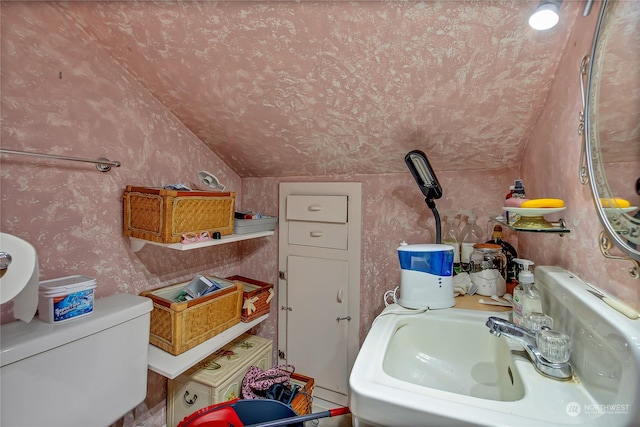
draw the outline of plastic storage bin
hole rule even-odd
[[[40,320],[49,323],[59,323],[74,319],[91,314],[94,307],[94,290],[97,285],[96,279],[91,277],[80,275],[75,275],[61,278],[48,280],[40,282],[39,287],[39,295],[38,308]]]
[[[243,234],[254,233],[264,231],[269,231],[274,230],[277,224],[278,218],[277,216],[265,216],[261,219],[249,219],[245,220],[241,219],[235,219],[234,226],[234,234]]]

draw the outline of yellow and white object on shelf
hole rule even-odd
[[[514,215],[510,219],[515,216],[517,219],[513,222],[510,221],[509,225],[516,229],[549,229],[554,227],[543,216],[562,211],[566,209],[565,203],[562,199],[544,198],[540,199],[530,199],[524,200],[519,206],[504,206],[502,209]]]
[[[552,198],[541,198],[537,199],[532,199],[526,200],[519,206],[522,208],[561,208],[565,207],[565,203],[562,199]]]

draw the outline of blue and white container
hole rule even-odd
[[[79,275],[48,280],[40,282],[38,308],[40,320],[49,323],[59,323],[74,319],[91,314],[94,307],[94,290],[97,285],[96,279],[87,276]]]
[[[452,246],[441,244],[420,244],[408,245],[404,243],[398,249],[399,262],[401,270],[400,293],[397,303],[405,308],[418,309],[437,309],[453,307],[455,303],[453,295],[453,264],[454,252]]]

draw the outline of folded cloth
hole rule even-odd
[[[471,285],[471,280],[469,274],[465,272],[461,272],[453,277],[452,283],[453,285],[454,297],[465,295]]]

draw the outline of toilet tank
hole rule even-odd
[[[146,396],[150,315],[153,303],[148,298],[126,294],[117,294],[95,300],[93,315],[60,324],[45,323],[36,318],[30,324],[18,321],[3,325],[0,334],[0,425],[13,427],[56,426],[108,426],[142,402]]]

